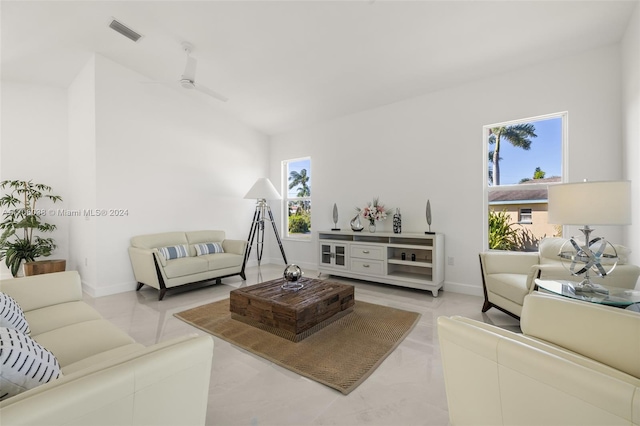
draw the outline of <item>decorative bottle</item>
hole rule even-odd
[[[401,216],[399,208],[396,208],[396,212],[393,216],[393,231],[396,235],[397,234],[401,233]]]

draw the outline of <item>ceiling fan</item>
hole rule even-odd
[[[197,60],[190,56],[193,46],[187,42],[183,42],[182,45],[183,49],[186,53],[187,57],[187,63],[179,82],[182,87],[189,90],[193,89],[213,97],[225,103],[229,98],[195,82],[195,76],[197,64]]]

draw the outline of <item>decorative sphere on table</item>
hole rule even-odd
[[[285,269],[283,275],[285,282],[281,287],[284,289],[293,290],[298,290],[304,287],[304,284],[297,282],[302,277],[303,273],[300,267],[294,264],[289,264]]]
[[[302,270],[299,266],[294,264],[290,264],[285,268],[284,273],[284,277],[286,281],[297,281],[301,278],[302,274]]]

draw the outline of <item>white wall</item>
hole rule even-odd
[[[41,200],[38,209],[64,208],[68,205],[67,152],[68,147],[67,136],[67,95],[65,89],[2,81],[1,109],[0,180],[31,180],[51,186],[53,194],[62,196],[64,202],[52,203],[47,200]],[[43,218],[48,222],[56,225],[58,229],[46,236],[54,239],[58,247],[52,254],[52,258],[66,259],[69,253],[68,224],[65,218],[49,215]],[[0,271],[2,278],[11,276],[3,261]]]
[[[95,69],[95,55],[84,66],[68,89],[69,143],[68,155],[69,163],[68,177],[70,194],[68,207],[71,212],[81,212],[83,216],[68,216],[70,247],[67,270],[78,270],[85,288],[93,288],[98,284],[96,247],[97,239],[97,233],[95,221],[88,221],[89,216],[84,216],[84,209],[94,208],[96,204],[96,116]]]
[[[227,238],[246,239],[253,213],[253,201],[242,199],[256,179],[268,174],[268,140],[266,136],[239,122],[221,110],[205,102],[199,93],[157,84],[140,84],[144,77],[100,55],[96,55],[96,205],[96,209],[125,209],[127,216],[98,217],[90,219],[96,223],[97,236],[95,245],[99,280],[91,290],[96,296],[133,288],[134,282],[127,251],[130,237],[138,234],[205,229],[220,229],[226,231]]]
[[[242,199],[256,179],[268,175],[268,138],[199,98],[199,94],[154,84],[140,84],[146,78],[99,55],[94,55],[77,76],[68,91],[3,82],[2,141],[2,178],[32,179],[52,185],[65,199],[65,208],[72,210],[97,209],[125,209],[129,213],[123,217],[64,217],[55,236],[63,251],[55,254],[69,261],[69,269],[79,269],[86,292],[98,296],[134,289],[135,283],[127,252],[130,237],[139,234],[181,230],[224,229],[228,238],[246,240],[254,210],[254,201]],[[27,154],[35,149],[42,152],[43,156],[33,159]],[[69,237],[72,248],[66,248]]]
[[[403,232],[423,232],[427,227],[424,214],[426,200],[430,198],[433,216],[432,230],[444,233],[446,256],[454,258],[454,265],[445,267],[446,290],[481,294],[481,280],[477,255],[483,248],[483,155],[482,126],[488,124],[568,110],[569,122],[569,166],[567,172],[570,181],[620,179],[622,159],[621,128],[620,57],[618,46],[611,46],[490,78],[341,118],[305,129],[273,137],[271,141],[271,178],[276,183],[280,178],[280,162],[286,159],[310,155],[312,159],[313,230],[317,231],[332,228],[331,212],[334,201],[339,207],[340,227],[348,229],[355,206],[363,206],[376,195],[390,208],[400,207],[403,218]],[[289,261],[304,265],[317,264],[316,244],[284,241]],[[621,230],[600,228],[601,234],[618,242],[621,237]],[[392,222],[388,219],[379,230],[392,231]],[[277,253],[272,244],[270,253],[274,259]]]
[[[625,33],[621,46],[622,53],[623,137],[625,152],[625,160],[624,164],[625,178],[632,181],[632,225],[628,227],[624,242],[632,251],[630,258],[631,263],[640,265],[640,170],[638,166],[640,162],[640,4],[635,9]]]

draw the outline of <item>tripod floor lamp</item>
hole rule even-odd
[[[287,264],[287,259],[282,244],[270,207],[266,200],[280,199],[282,198],[268,178],[259,178],[256,182],[244,197],[246,199],[257,199],[256,206],[248,238],[242,269],[242,274],[244,275],[246,264],[251,252],[255,240],[258,264],[260,266],[264,247],[264,243],[265,221],[271,222],[274,232],[277,241],[285,264]]]

